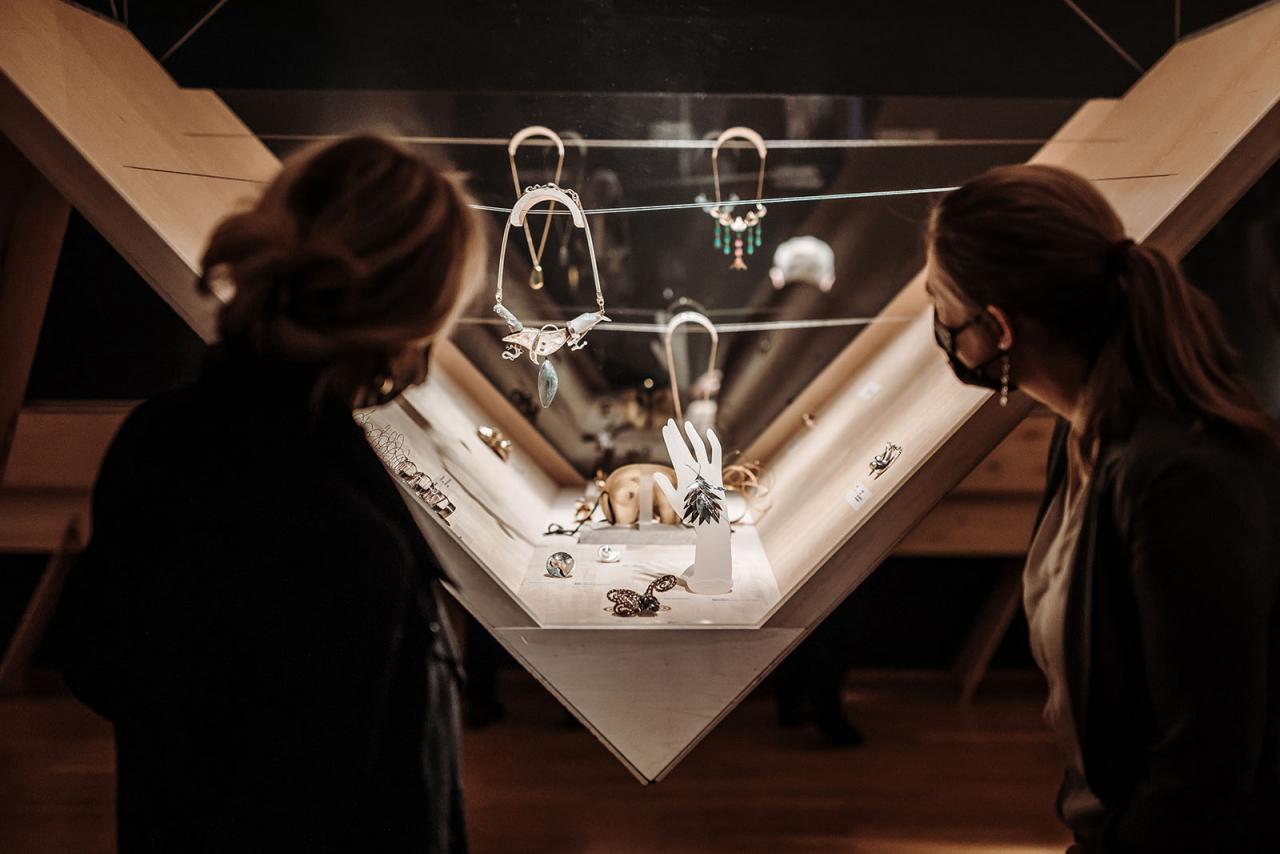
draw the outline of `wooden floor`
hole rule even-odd
[[[1063,851],[1068,838],[1053,816],[1053,796],[1060,767],[1051,738],[1039,720],[1043,686],[1035,674],[997,675],[967,709],[954,702],[952,689],[940,680],[891,674],[853,673],[847,699],[853,718],[868,737],[865,746],[841,751],[826,749],[813,731],[777,728],[769,696],[755,696],[741,706],[662,784],[643,788],[585,732],[567,724],[561,708],[524,674],[512,672],[502,686],[509,713],[505,722],[465,737],[470,832],[475,852],[602,852],[853,852],[857,854],[1032,854]],[[68,698],[46,694],[0,700],[0,851],[12,854],[112,852],[112,750],[108,728]]]

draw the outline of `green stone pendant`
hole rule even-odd
[[[538,388],[540,401],[543,408],[549,407],[555,396],[558,389],[558,377],[557,372],[550,360],[544,360],[539,368],[538,379]]]
[[[529,280],[530,289],[539,290],[544,286],[544,278],[542,270],[540,266],[535,266],[530,275]]]

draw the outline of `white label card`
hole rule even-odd
[[[845,497],[847,502],[855,509],[860,509],[868,503],[871,496],[871,492],[865,485],[858,483],[853,488]]]

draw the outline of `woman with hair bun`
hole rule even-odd
[[[926,234],[928,291],[935,306],[935,335],[960,380],[1007,395],[1019,388],[1061,417],[1051,452],[1047,493],[1022,579],[1032,650],[1050,688],[1044,716],[1057,735],[1066,765],[1056,807],[1081,852],[1280,852],[1280,433],[1248,385],[1210,301],[1187,283],[1176,264],[1160,250],[1127,239],[1120,218],[1089,181],[1060,167],[1028,165],[996,168],[944,197],[931,215]]]
[[[440,570],[391,480],[352,416],[353,409],[389,401],[426,376],[431,343],[446,333],[484,259],[481,229],[462,189],[415,154],[376,136],[353,136],[304,151],[289,159],[253,207],[218,224],[205,251],[200,287],[224,299],[218,315],[219,338],[197,383],[139,406],[120,429],[105,459],[94,495],[92,541],[67,582],[49,653],[76,695],[115,725],[120,852],[379,851],[458,852],[467,849],[458,777],[457,658],[434,595]]]

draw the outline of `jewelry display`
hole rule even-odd
[[[701,312],[689,310],[677,313],[668,321],[664,334],[664,348],[675,415],[678,422],[683,422],[685,418],[680,399],[679,383],[673,348],[673,336],[676,329],[687,324],[696,324],[705,328],[712,339],[707,369],[695,384],[695,394],[703,395],[690,403],[689,418],[700,432],[714,428],[718,404],[710,397],[719,390],[719,372],[716,368],[719,339],[719,334],[712,322]]]
[[[685,497],[683,519],[688,524],[696,526],[720,521],[723,511],[723,498],[717,492],[724,494],[724,487],[714,487],[703,478],[700,472],[696,471],[696,477]]]
[[[367,413],[355,418],[365,430],[367,439],[375,452],[389,469],[425,504],[445,523],[457,507],[443,491],[439,483],[424,472],[420,471],[408,454],[405,436],[386,425],[376,424]]]
[[[574,509],[574,520],[580,523],[589,520],[600,503],[600,496],[605,487],[605,477],[602,470],[597,469],[594,477],[588,481],[581,496],[576,499]]]
[[[674,507],[660,493],[652,495],[651,510],[646,516],[642,516],[641,509],[644,486],[652,484],[652,477],[658,473],[674,476],[674,472],[670,467],[652,464],[631,464],[618,468],[606,478],[600,496],[600,508],[607,522],[616,526],[630,526],[642,521],[647,522],[657,521],[666,525],[679,525],[679,517]]]
[[[723,483],[727,493],[739,495],[743,498],[741,512],[734,516],[730,516],[730,525],[740,523],[750,511],[756,521],[769,509],[770,503],[768,499],[771,487],[767,486],[762,464],[758,461],[725,466],[723,476]]]
[[[768,211],[761,202],[755,202],[754,209],[742,214],[734,213],[739,206],[723,206],[718,165],[718,158],[721,147],[730,139],[741,139],[750,142],[755,148],[759,156],[759,169],[757,181],[756,199],[763,198],[763,186],[767,148],[761,135],[750,128],[739,126],[730,128],[719,135],[713,146],[711,155],[716,205],[710,209],[709,213],[715,222],[715,233],[713,246],[725,254],[735,256],[729,269],[742,270],[748,269],[742,254],[753,255],[762,242],[762,221]]]
[[[508,221],[508,227],[504,227],[498,257],[498,270],[494,312],[508,324],[511,333],[503,338],[506,348],[502,355],[505,360],[514,361],[524,352],[536,364],[540,364],[538,378],[539,398],[544,409],[550,405],[558,388],[558,375],[549,357],[567,344],[571,350],[579,350],[586,346],[586,336],[597,324],[611,320],[604,315],[605,306],[590,231],[576,193],[553,184],[529,186],[512,209]],[[558,202],[569,210],[574,226],[585,231],[595,285],[597,311],[580,314],[562,326],[547,324],[537,329],[528,329],[503,303],[503,280],[505,256],[510,226],[524,227],[529,209],[542,202]]]
[[[596,502],[588,507],[585,512],[579,512],[575,508],[575,523],[572,528],[556,523],[549,523],[545,531],[548,536],[555,535],[578,536],[579,532],[589,522],[600,502],[598,496]]]
[[[686,421],[683,432],[672,419],[662,430],[665,444],[679,478],[678,484],[662,474],[653,474],[653,480],[672,505],[685,507],[685,520],[692,522],[695,541],[695,560],[681,575],[690,591],[699,594],[725,594],[733,589],[732,555],[730,545],[730,528],[727,516],[723,511],[723,456],[720,441],[713,430],[705,431],[706,443],[690,422]]]
[[[830,291],[835,281],[835,257],[831,246],[821,239],[810,236],[800,236],[786,240],[779,245],[773,256],[773,265],[770,270],[770,279],[775,289],[780,290],[791,284],[808,284],[825,293]]]
[[[619,617],[644,616],[652,616],[660,611],[663,607],[654,594],[658,592],[665,592],[674,588],[679,581],[674,575],[663,575],[650,583],[643,594],[624,588],[612,589],[607,592],[606,598],[613,603],[612,612]]]
[[[488,447],[501,459],[505,462],[509,459],[511,450],[513,446],[511,440],[507,439],[502,432],[494,428],[486,426],[478,426],[476,432],[481,441]]]
[[[546,562],[546,571],[549,576],[557,578],[569,578],[572,574],[573,569],[575,565],[575,559],[568,552],[558,551],[549,556]]]
[[[565,148],[561,137],[550,129],[543,126],[530,126],[519,131],[512,136],[508,144],[508,155],[514,190],[517,198],[522,195],[521,184],[515,160],[516,151],[529,137],[542,137],[551,141],[556,148],[558,157],[557,164],[552,182],[557,185],[561,180],[565,158]],[[524,224],[524,231],[530,252],[532,264],[529,280],[530,289],[541,290],[545,281],[541,263],[545,250],[552,222],[551,213],[555,206],[553,202],[549,207],[540,240],[536,249],[528,225]]]
[[[597,552],[597,561],[603,563],[615,563],[621,561],[621,554],[617,549],[610,545],[601,545]]]
[[[870,462],[870,468],[869,472],[875,479],[879,479],[888,468],[901,454],[903,450],[901,447],[891,442],[886,443],[884,451],[874,457]]]
[[[557,258],[560,269],[564,271],[567,284],[571,292],[576,292],[581,282],[581,271],[576,259],[582,255],[577,249],[576,230],[571,223],[560,222]],[[576,167],[570,186],[586,189],[586,166],[588,151],[584,138],[576,131],[564,130],[560,134],[565,143],[577,148]]]

